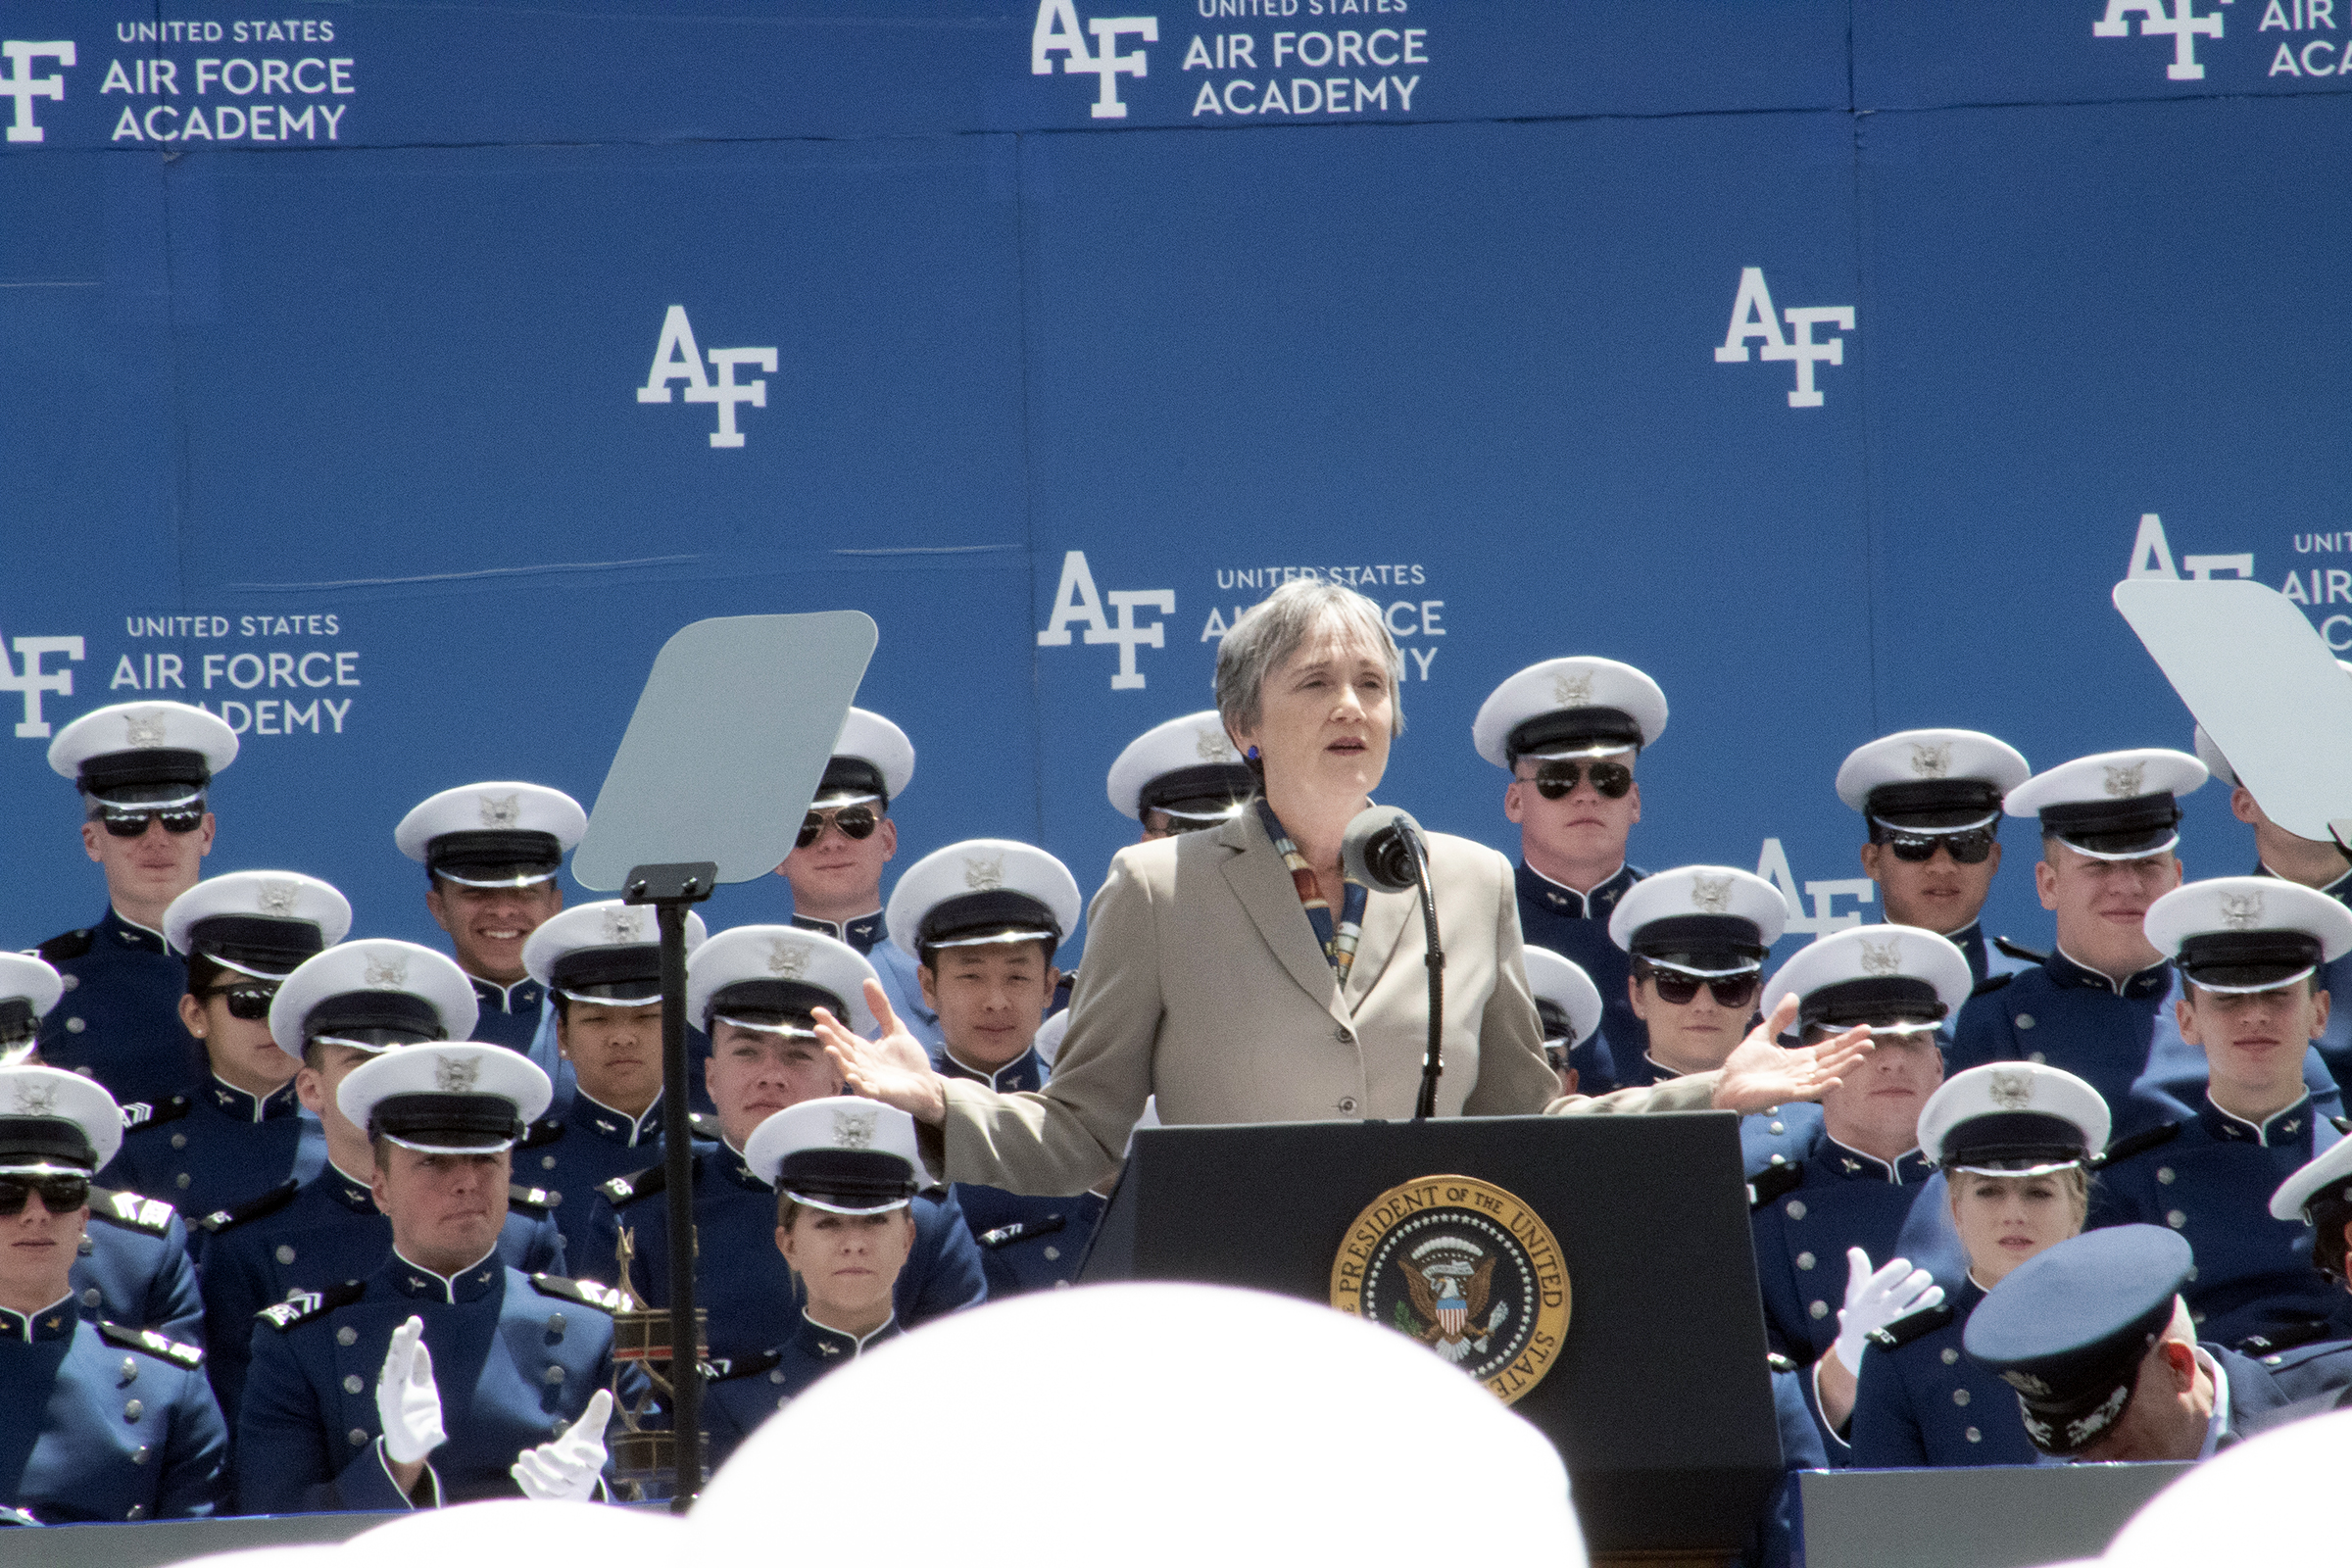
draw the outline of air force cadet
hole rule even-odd
[[[1166,720],[1125,746],[1107,774],[1106,791],[1114,809],[1140,823],[1143,842],[1222,825],[1244,808],[1256,793],[1256,778],[1232,746],[1217,711],[1210,710]]]
[[[558,875],[564,857],[586,833],[586,814],[572,798],[553,788],[502,780],[441,791],[410,810],[394,830],[397,847],[428,869],[427,909],[450,939],[457,961],[473,985],[480,1014],[472,1037],[532,1055],[565,1099],[569,1090],[549,1042],[540,1040],[545,987],[526,972],[521,953],[532,932],[564,906]]]
[[[2105,1103],[2087,1083],[2058,1069],[2030,1062],[1976,1067],[1947,1081],[1929,1101],[1918,1121],[1921,1152],[1943,1173],[1950,1222],[1966,1250],[1966,1274],[1941,1303],[1900,1317],[1866,1337],[1846,1461],[1854,1469],[2035,1463],[2037,1456],[2006,1385],[1961,1350],[1967,1322],[1979,1303],[2024,1262],[2081,1232],[2087,1211],[2089,1168],[2106,1141],[2111,1119]]]
[[[1920,927],[1944,936],[1964,953],[1976,981],[2022,968],[2028,960],[1988,944],[1979,920],[2002,856],[1997,834],[2006,793],[2026,781],[2032,771],[2023,755],[1989,735],[1959,729],[1918,729],[1890,735],[1858,748],[1845,759],[1835,781],[1839,799],[1866,818],[1868,841],[1860,851],[1863,868],[1878,887],[1886,923]]]
[[[843,941],[875,967],[895,1009],[929,1050],[938,1050],[936,1019],[924,1004],[911,962],[888,941],[881,885],[883,868],[898,852],[898,832],[889,808],[910,783],[916,761],[913,746],[899,726],[879,714],[852,707],[790,854],[777,869],[793,889],[793,925]]]
[[[1603,1014],[1603,1003],[1597,988],[1582,966],[1547,949],[1530,946],[1524,950],[1525,966],[1542,1026],[1545,1056],[1559,1076],[1563,1096],[1579,1092],[1580,1072],[1572,1063],[1573,1053],[1597,1033]]]
[[[1628,1054],[1608,1032],[1605,990],[1602,1035],[1569,1059],[1579,1069],[1581,1094],[1654,1084],[1718,1068],[1748,1032],[1755,1014],[1763,963],[1788,922],[1788,906],[1774,885],[1748,872],[1723,866],[1683,866],[1646,878],[1624,894],[1605,930],[1627,972],[1626,993],[1633,1012],[1643,1026],[1646,1052]]]
[[[84,806],[83,848],[104,872],[110,904],[101,920],[41,943],[37,954],[60,971],[69,1002],[49,1015],[41,1034],[43,1059],[54,1066],[89,1071],[122,1101],[152,1101],[181,1088],[201,1059],[177,1025],[179,1000],[187,985],[183,957],[172,950],[163,931],[165,908],[196,884],[217,829],[206,796],[213,776],[232,763],[240,745],[227,723],[202,709],[175,703],[135,703],[99,709],[62,728],[48,750],[51,768],[75,782]]]
[[[536,929],[524,950],[525,964],[551,998],[562,1055],[575,1073],[576,1091],[570,1107],[533,1124],[515,1154],[520,1175],[556,1196],[555,1215],[570,1255],[585,1261],[595,1250],[589,1233],[596,1192],[604,1183],[662,1160],[662,1000],[661,994],[661,947],[654,910],[613,900],[588,904],[560,913]],[[689,957],[708,936],[700,915],[688,911],[683,939]]]
[[[270,1035],[299,1065],[294,1084],[300,1101],[321,1125],[327,1155],[323,1169],[304,1182],[290,1179],[245,1202],[203,1217],[203,1287],[211,1377],[225,1412],[238,1407],[258,1311],[270,1304],[369,1275],[384,1261],[394,1242],[391,1222],[377,1208],[373,1191],[374,1155],[368,1130],[345,1115],[336,1100],[342,1083],[356,1068],[404,1046],[465,1038],[476,1016],[475,990],[454,961],[428,949],[387,938],[343,943],[308,960],[288,976],[271,1004]],[[516,1185],[498,1240],[501,1259],[527,1273],[564,1273],[564,1243],[549,1213],[552,1194]]]
[[[704,1407],[711,1469],[718,1470],[745,1437],[827,1372],[856,1360],[867,1348],[900,1336],[892,1293],[916,1242],[910,1206],[920,1186],[921,1161],[912,1118],[902,1110],[850,1096],[803,1102],[770,1115],[753,1134],[744,1152],[754,1171],[776,1190],[774,1244],[802,1288],[803,1307],[788,1339],[760,1354],[730,1363],[724,1376],[710,1386]]]
[[[1638,669],[1610,659],[1580,657],[1544,661],[1513,674],[1487,697],[1473,723],[1473,742],[1481,757],[1511,774],[1503,799],[1504,818],[1520,827],[1521,851],[1515,879],[1523,939],[1561,954],[1584,968],[1600,990],[1604,1006],[1602,1035],[1582,1072],[1582,1093],[1595,1095],[1651,1081],[1637,1070],[1649,1043],[1642,1020],[1627,998],[1628,959],[1609,932],[1620,902],[1646,873],[1627,862],[1630,830],[1641,818],[1641,794],[1634,772],[1642,751],[1661,736],[1669,715],[1665,697],[1654,681]],[[1624,1063],[1629,1077],[1613,1077],[1609,1064]]]
[[[2234,1347],[2259,1335],[2271,1345],[2352,1333],[2352,1301],[2313,1271],[2301,1218],[2271,1219],[2270,1200],[2283,1181],[2341,1139],[2338,1128],[2316,1108],[2301,1072],[2308,1042],[2324,1032],[2332,1000],[2319,985],[2320,967],[2352,951],[2352,911],[2324,894],[2275,877],[2230,877],[2189,884],[2156,901],[2144,920],[2149,941],[2176,961],[2184,982],[2173,1006],[2180,1034],[2209,1063],[2209,1079],[2188,1115],[2168,1121],[2131,1141],[2137,1152],[2108,1163],[2092,1210],[2093,1226],[2132,1222],[2170,1226],[2194,1248],[2198,1269],[2183,1293],[2201,1338]]]
[[[303,1116],[293,1082],[297,1062],[273,1042],[268,1023],[270,1005],[283,977],[308,958],[341,940],[350,926],[351,908],[340,893],[322,881],[291,872],[248,870],[207,880],[174,900],[166,916],[167,935],[189,955],[180,1016],[205,1053],[206,1071],[166,1099],[124,1106],[128,1134],[109,1175],[110,1183],[173,1202],[197,1216],[243,1202],[290,1178],[306,1179],[319,1169],[326,1154],[318,1123]]]
[[[742,1153],[754,1129],[779,1109],[841,1093],[840,1077],[814,1032],[818,1008],[869,1034],[875,1027],[862,991],[874,968],[849,945],[798,927],[754,924],[712,935],[689,959],[689,1017],[708,1031],[713,1049],[705,1072],[719,1142],[695,1152],[692,1174],[698,1246],[697,1298],[710,1312],[710,1351],[723,1360],[759,1354],[786,1338],[798,1309],[789,1270],[773,1246],[775,1197]],[[648,1304],[668,1301],[666,1170],[656,1164],[601,1188],[591,1227],[593,1250],[578,1266],[585,1275],[620,1284],[616,1266],[622,1230],[628,1231],[634,1261],[628,1286]],[[980,1254],[951,1196],[916,1200],[914,1251],[895,1294],[900,1320],[908,1325],[984,1300],[986,1290]]]
[[[2269,1212],[2276,1221],[2298,1222],[2311,1227],[2310,1249],[2315,1272],[2334,1294],[2352,1290],[2352,1139],[2341,1139],[2279,1185],[2270,1201]],[[2352,1339],[2337,1337],[2261,1352],[2259,1359],[2297,1400],[2352,1385]]]
[[[201,1351],[155,1332],[111,1322],[85,1309],[70,1278],[89,1214],[91,1173],[111,1157],[122,1135],[119,1108],[102,1086],[46,1065],[0,1066],[0,1448],[8,1457],[0,1504],[44,1524],[195,1517],[213,1514],[223,1496],[224,1426],[200,1369]]]
[[[525,1057],[493,1044],[417,1044],[390,1051],[350,1072],[336,1094],[341,1111],[372,1140],[374,1201],[392,1225],[392,1252],[371,1274],[264,1309],[238,1421],[239,1505],[246,1512],[399,1509],[516,1494],[584,1500],[599,1489],[611,1406],[612,1295],[597,1287],[510,1268],[496,1253],[511,1181],[510,1150],[553,1095],[545,1074]]]
[[[894,943],[916,958],[924,999],[938,1018],[943,1043],[931,1063],[944,1077],[973,1081],[1003,1094],[1043,1089],[1049,1072],[1033,1043],[1059,980],[1053,956],[1082,914],[1081,891],[1065,865],[1042,850],[1008,840],[967,840],[929,855],[902,877],[890,901],[889,923]],[[981,1251],[991,1298],[1072,1282],[1104,1203],[1098,1196],[1025,1197],[992,1187],[957,1183],[954,1196]]]

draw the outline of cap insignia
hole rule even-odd
[[[877,1110],[836,1108],[832,1114],[832,1139],[834,1147],[849,1150],[862,1150],[870,1147],[876,1130],[878,1115]]]
[[[2220,896],[2220,911],[2223,922],[2230,930],[2242,931],[2255,928],[2261,920],[2264,912],[2264,896],[2260,890],[2241,893],[2223,892]]]
[[[1204,727],[1198,732],[1196,750],[1198,755],[1204,762],[1223,762],[1232,760],[1235,755],[1228,739],[1221,729]]]
[[[2096,1408],[2087,1414],[2067,1424],[2066,1434],[2070,1446],[2081,1446],[2107,1430],[2121,1413],[2133,1392],[2133,1385],[2128,1384],[2117,1389]]]
[[[1868,938],[1861,939],[1861,965],[1866,975],[1881,977],[1898,975],[1901,969],[1899,938],[1889,937],[1879,942]]]
[[[300,893],[300,884],[287,880],[271,879],[261,882],[257,897],[257,906],[262,913],[280,918],[292,918]]]
[[[481,1065],[479,1056],[470,1054],[466,1056],[442,1056],[435,1061],[435,1086],[440,1092],[459,1094],[474,1092]]]
[[[992,858],[969,857],[964,858],[964,881],[967,888],[976,891],[1000,890],[1004,884],[1004,855],[1001,853]]]
[[[2034,1081],[2032,1072],[2021,1069],[1995,1069],[1989,1077],[1989,1095],[1996,1108],[2009,1111],[2025,1110],[2032,1105],[2034,1096]]]
[[[1700,876],[1694,877],[1691,884],[1690,899],[1692,906],[1705,913],[1719,915],[1729,914],[1733,879],[1727,875],[1718,877]]]
[[[1555,673],[1553,684],[1555,702],[1562,708],[1590,707],[1592,703],[1592,692],[1594,672],[1589,670]]]
[[[610,908],[603,912],[603,942],[608,945],[631,944],[643,941],[644,918],[642,909],[632,907]]]
[[[2052,1393],[2051,1388],[2045,1381],[2031,1373],[2013,1369],[2004,1371],[1999,1374],[2002,1380],[2020,1392],[2032,1396],[2045,1398]]]
[[[806,945],[781,938],[770,939],[766,967],[771,974],[784,979],[799,980],[808,967],[809,950]]]
[[[136,748],[161,748],[166,742],[167,717],[163,712],[151,710],[142,712],[131,712],[124,715],[126,745]]]
[[[519,816],[519,797],[511,794],[503,797],[478,797],[480,825],[486,829],[510,829],[516,826]]]
[[[2142,762],[2124,766],[2104,765],[2105,780],[2104,789],[2107,796],[2114,799],[2126,799],[2143,794],[2142,781],[2146,763]]]
[[[1951,763],[1952,743],[1947,741],[1938,744],[1911,743],[1911,770],[1915,777],[1922,779],[1942,779],[1948,775]]]
[[[394,990],[405,989],[408,977],[408,958],[406,955],[395,954],[384,957],[369,956],[366,960],[364,983],[369,987]]]
[[[21,1081],[16,1086],[16,1113],[27,1116],[50,1116],[56,1114],[57,1086],[51,1083]]]

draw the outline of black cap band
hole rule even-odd
[[[1700,914],[1669,917],[1646,922],[1631,935],[1630,950],[1634,955],[1698,968],[1729,968],[1761,962],[1769,951],[1755,922],[1738,916]]]
[[[201,789],[209,783],[212,774],[202,753],[179,749],[154,748],[110,753],[84,760],[79,766],[77,784],[84,793],[103,797],[107,791],[131,785],[172,784]]]
[[[1949,1012],[1933,983],[1910,976],[1874,976],[1835,983],[1818,988],[1800,1000],[1798,1022],[1800,1030],[1818,1025],[1840,1030],[1862,1024],[1940,1022]]]
[[[369,1135],[401,1140],[421,1139],[443,1146],[493,1152],[520,1139],[525,1129],[515,1103],[503,1098],[481,1094],[420,1093],[390,1096],[377,1102],[369,1114]]]
[[[944,900],[923,915],[916,945],[920,950],[967,937],[1031,930],[1051,933],[1053,945],[1057,948],[1062,934],[1058,923],[1043,902],[1023,893],[999,888]]]
[[[828,761],[820,781],[817,799],[822,800],[848,796],[878,796],[887,809],[888,794],[881,770],[869,760],[858,757],[834,756]]]
[[[2182,813],[2174,795],[2166,792],[2119,800],[2052,805],[2038,812],[2042,830],[2075,847],[2096,854],[2122,856],[2157,853],[2174,838]]]
[[[796,981],[776,979],[757,979],[737,982],[717,990],[710,999],[706,1019],[720,1016],[759,1022],[790,1023],[812,1027],[812,1010],[820,1006],[846,1021],[850,1010],[832,991]]]
[[[255,915],[227,914],[203,917],[190,925],[187,938],[191,952],[235,965],[248,966],[282,975],[324,949],[323,934],[316,922]]]
[[[1226,803],[1247,801],[1257,793],[1256,777],[1245,763],[1207,763],[1176,769],[1156,776],[1145,784],[1139,794],[1139,810],[1171,810],[1181,806],[1199,807],[1210,802]],[[1196,809],[1176,814],[1206,814]]]
[[[2319,939],[2299,930],[2207,932],[2185,938],[2176,960],[2182,974],[2195,984],[2238,990],[2268,989],[2285,983],[2317,967],[2325,951]]]
[[[429,871],[454,873],[496,871],[522,868],[535,873],[553,872],[562,864],[562,846],[554,834],[542,831],[514,829],[478,829],[441,834],[427,844],[426,862]]]
[[[878,1209],[910,1199],[920,1188],[913,1167],[901,1155],[870,1150],[817,1149],[800,1151],[785,1156],[780,1163],[775,1184],[778,1194],[852,1207],[866,1206]]]
[[[1574,1036],[1576,1030],[1565,1012],[1557,1004],[1539,996],[1536,1000],[1543,1037],[1547,1041],[1555,1039],[1566,1040]]]
[[[421,996],[400,991],[356,991],[328,997],[310,1009],[301,1025],[305,1040],[327,1035],[343,1036],[369,1029],[392,1030],[423,1042],[445,1039],[445,1027],[436,1008]]]
[[[1521,756],[1561,746],[1605,744],[1639,750],[1643,743],[1641,727],[1631,714],[1615,708],[1593,707],[1550,711],[1529,719],[1514,727],[1505,740],[1506,758],[1514,764]]]
[[[1977,779],[1937,779],[1886,784],[1872,789],[1866,797],[1865,811],[1875,827],[1882,822],[1896,828],[1939,829],[1965,827],[2002,810],[2002,793],[1988,782]]]
[[[39,1019],[28,999],[18,997],[0,999],[0,1041],[13,1041],[37,1033]]]
[[[96,1152],[79,1125],[63,1117],[0,1116],[0,1163],[54,1160],[92,1170],[96,1163]]]
[[[2082,1128],[2066,1118],[2034,1111],[2006,1111],[1973,1116],[1955,1125],[1943,1138],[1939,1162],[1946,1168],[2005,1164],[2049,1164],[2083,1160],[2091,1154]]]
[[[661,949],[656,943],[583,948],[559,956],[551,967],[551,980],[556,989],[577,992],[593,988],[624,988],[610,993],[616,996],[632,994],[625,988],[651,984],[658,992],[661,976]]]

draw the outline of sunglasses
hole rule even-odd
[[[24,1211],[29,1195],[37,1191],[46,1209],[54,1213],[72,1212],[87,1206],[91,1188],[90,1178],[83,1176],[54,1175],[40,1176],[0,1175],[0,1216],[13,1216]]]
[[[225,999],[227,1010],[232,1017],[248,1020],[262,1020],[268,1017],[278,987],[273,984],[242,984],[212,989],[200,994],[204,998],[220,997]]]
[[[202,803],[157,810],[119,811],[110,808],[101,813],[100,820],[106,832],[111,836],[128,839],[142,836],[151,822],[160,820],[170,834],[182,835],[195,831],[201,826],[205,812]]]
[[[1756,974],[1702,979],[1652,968],[1645,971],[1644,977],[1651,981],[1660,1000],[1671,1005],[1686,1005],[1693,1001],[1702,985],[1709,989],[1717,1005],[1734,1010],[1751,1008],[1760,989],[1761,977]]]
[[[856,805],[836,809],[808,811],[796,838],[796,848],[805,849],[815,843],[828,825],[838,827],[843,834],[854,841],[861,841],[871,836],[879,825],[880,815],[871,806]]]
[[[1559,800],[1574,791],[1587,773],[1586,767],[1575,760],[1553,760],[1541,763],[1535,781],[1538,792],[1544,800]],[[1620,762],[1596,760],[1589,764],[1589,776],[1593,787],[1601,796],[1612,800],[1624,798],[1632,788],[1634,776],[1631,768]]]
[[[1994,832],[1988,828],[1977,828],[1951,834],[1928,835],[1901,833],[1889,834],[1885,841],[1896,858],[1909,863],[1922,863],[1932,859],[1939,846],[1948,850],[1956,862],[1964,864],[1981,864],[1989,858],[1995,843]]]

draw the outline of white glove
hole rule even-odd
[[[412,1316],[396,1331],[379,1374],[375,1396],[387,1457],[397,1463],[419,1462],[446,1441],[441,1400],[433,1376],[429,1348],[421,1342],[423,1324],[420,1316]]]
[[[1844,1305],[1838,1312],[1840,1332],[1832,1349],[1842,1366],[1856,1377],[1870,1334],[1913,1312],[1934,1307],[1941,1302],[1945,1294],[1926,1270],[1913,1268],[1906,1258],[1896,1257],[1874,1272],[1868,1254],[1860,1247],[1848,1250],[1849,1274]]]
[[[510,1473],[530,1500],[583,1501],[590,1500],[608,1457],[604,1435],[613,1407],[612,1394],[601,1388],[592,1397],[581,1417],[555,1440],[522,1451]]]

